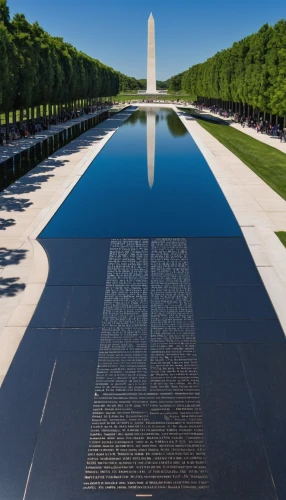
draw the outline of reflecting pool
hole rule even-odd
[[[84,175],[41,234],[40,238],[105,238],[128,237],[170,237],[241,236],[241,231],[231,210],[218,184],[201,152],[173,109],[150,107],[136,110],[123,124],[92,163]]]

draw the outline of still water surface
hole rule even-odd
[[[241,236],[241,231],[227,202],[217,182],[200,151],[175,112],[171,109],[150,107],[136,110],[120,128],[95,159],[71,193],[41,234],[40,238],[83,238],[172,237]]]

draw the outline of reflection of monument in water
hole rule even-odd
[[[156,113],[151,109],[147,111],[147,158],[148,180],[149,186],[152,190],[152,188],[154,181],[155,157],[155,145],[156,123]]]

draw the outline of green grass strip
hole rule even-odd
[[[237,130],[230,126],[209,122],[198,119],[200,125],[233,153],[246,165],[262,179],[286,201],[286,142],[285,145],[285,153],[263,143]]]
[[[277,232],[275,233],[278,237],[284,246],[286,247],[286,232],[282,231]]]
[[[119,94],[113,98],[116,102],[129,101],[133,100],[144,101],[151,99],[155,100],[158,99],[159,101],[163,101],[167,100],[168,101],[172,100],[177,102],[177,98],[180,101],[187,101],[191,102],[197,99],[193,96],[189,95],[171,94],[155,94],[154,96],[141,94],[137,94],[135,90],[135,93],[133,94],[128,93],[124,94]]]

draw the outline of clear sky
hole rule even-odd
[[[155,19],[156,37],[156,54],[157,80],[164,80],[186,69],[192,65],[203,61],[223,48],[228,48],[234,42],[256,31],[265,23],[274,24],[280,19],[286,17],[285,3],[281,1],[257,0],[89,0],[7,0],[12,17],[16,12],[24,13],[29,22],[38,21],[41,26],[52,35],[60,36],[80,50],[127,75],[146,79],[147,37],[147,22],[151,10]]]

